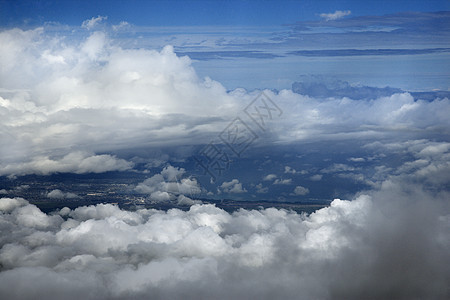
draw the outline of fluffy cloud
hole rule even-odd
[[[219,188],[219,192],[230,193],[244,193],[248,191],[244,188],[243,189],[242,183],[240,183],[238,179],[234,179],[228,182],[223,182],[221,186]]]
[[[277,175],[275,174],[270,174],[266,175],[263,179],[265,181],[271,181],[277,178]]]
[[[117,46],[107,31],[80,32],[81,38],[68,39],[63,35],[53,35],[41,28],[27,31],[16,29],[0,31],[0,66],[0,135],[1,175],[49,174],[56,172],[100,172],[129,169],[132,164],[101,155],[122,149],[131,149],[177,143],[187,144],[207,142],[210,134],[220,132],[239,107],[235,97],[227,93],[224,87],[208,78],[201,80],[197,76],[188,57],[177,57],[170,46],[159,51],[151,50],[123,49]],[[62,157],[76,155],[80,152],[89,153],[94,167],[84,166],[65,166],[65,161],[59,162]],[[84,24],[90,28],[100,21],[101,17],[90,20]],[[189,136],[195,134],[196,140]]]
[[[227,92],[221,84],[208,78],[199,79],[188,57],[178,57],[171,46],[156,50],[124,48],[105,27],[101,32],[76,29],[77,35],[69,37],[63,33],[51,33],[45,27],[32,30],[11,29],[0,31],[0,83],[0,156],[0,175],[50,174],[57,172],[69,172],[84,173],[131,169],[134,164],[114,155],[120,151],[144,153],[138,150],[164,146],[197,145],[207,143],[227,126],[258,93],[239,89]],[[351,99],[337,93],[325,99],[319,99],[285,90],[279,92],[265,91],[266,95],[285,112],[281,118],[270,124],[270,141],[259,139],[260,143],[278,141],[282,142],[346,140],[351,139],[405,139],[406,134],[415,138],[430,138],[437,134],[448,133],[450,108],[449,99],[444,98],[431,101],[415,100],[410,94],[388,89],[378,96]],[[75,165],[69,167],[63,158],[77,156]],[[95,26],[102,17],[86,21],[86,26]],[[148,162],[160,158],[144,157]],[[372,96],[372,89],[366,92]]]
[[[186,171],[182,168],[179,168],[168,165],[158,174],[156,174],[137,185],[134,189],[136,192],[144,194],[150,194],[150,201],[160,202],[173,200],[177,200],[177,203],[181,205],[190,205],[201,202],[195,201],[184,195],[197,195],[203,191],[195,178],[182,178]]]
[[[302,186],[296,186],[294,190],[294,195],[302,195],[302,196],[307,194],[309,193],[309,189]]]
[[[306,170],[297,171],[297,170],[292,168],[288,166],[285,166],[285,170],[284,173],[287,174],[299,174],[304,175],[308,173],[308,171]]]
[[[69,192],[65,193],[58,189],[57,189],[50,191],[47,195],[48,198],[53,199],[72,199],[79,198],[79,196],[74,193]]]
[[[277,95],[273,95],[273,100],[281,107],[289,107],[289,112],[281,122],[275,122],[271,127],[279,133],[278,138],[286,142],[295,140],[308,141],[343,141],[351,139],[371,139],[375,140],[395,138],[400,140],[428,138],[435,134],[449,133],[450,121],[443,115],[450,112],[450,100],[446,98],[431,101],[416,100],[408,93],[395,94],[371,100],[352,100],[348,98],[331,98],[322,100],[294,94],[290,91],[282,91]]]
[[[312,176],[311,175],[310,180],[314,181],[318,181],[322,180],[323,176],[322,174],[316,174]]]
[[[0,203],[2,231],[9,232],[0,238],[0,297],[10,299],[29,299],[39,297],[50,299],[92,299],[153,298],[160,299],[186,297],[190,298],[241,299],[247,298],[271,299],[275,298],[326,299],[340,298],[359,299],[369,295],[376,298],[387,298],[394,293],[399,298],[410,298],[419,295],[425,298],[444,299],[448,294],[450,230],[448,194],[430,192],[415,185],[400,184],[395,180],[385,181],[380,190],[357,196],[353,201],[335,200],[327,207],[307,216],[272,208],[260,210],[240,210],[231,214],[211,205],[194,205],[187,211],[173,209],[167,212],[142,209],[134,212],[126,211],[109,204],[61,210],[59,214],[47,215],[23,199],[1,198]]]

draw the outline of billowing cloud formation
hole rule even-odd
[[[0,126],[0,175],[51,174],[61,172],[83,173],[131,170],[134,166],[133,162],[116,155],[120,151],[135,151],[151,147],[207,144],[254,99],[258,92],[248,92],[242,89],[227,92],[221,84],[210,79],[198,79],[188,57],[178,57],[170,45],[159,51],[123,48],[110,31],[90,31],[78,29],[76,37],[60,35],[39,28],[32,30],[11,29],[0,32]],[[283,90],[278,93],[264,91],[284,112],[282,118],[270,125],[271,141],[292,142],[310,140],[317,140],[365,138],[396,138],[404,140],[407,135],[429,139],[437,134],[446,134],[450,125],[450,101],[446,98],[431,101],[415,100],[409,93],[395,93],[396,89],[386,89],[387,96],[359,99],[341,95],[320,99]],[[95,18],[86,23],[96,24],[102,20]]]
[[[448,193],[436,193],[424,190],[416,185],[401,185],[394,179],[384,183],[380,190],[361,195],[352,201],[334,200],[329,207],[317,211],[309,216],[272,208],[261,210],[240,210],[232,214],[210,205],[194,205],[186,212],[175,209],[166,212],[153,210],[124,211],[110,204],[82,207],[72,210],[65,208],[57,214],[47,215],[23,199],[0,198],[0,223],[3,234],[0,240],[0,297],[6,299],[80,299],[148,299],[188,298],[241,299],[255,298],[262,299],[287,298],[310,299],[357,299],[368,298],[385,299],[395,295],[397,299],[423,298],[443,299],[448,297],[450,250]]]
[[[154,175],[143,182],[138,184],[134,189],[136,192],[144,194],[149,194],[151,202],[162,202],[177,199],[179,205],[191,205],[197,203],[201,203],[201,201],[195,201],[184,195],[196,195],[203,191],[195,178],[182,178],[186,171],[182,168],[177,168],[169,165],[162,170],[160,174]]]
[[[291,108],[284,121],[275,123],[271,126],[280,128],[285,125],[284,130],[279,130],[279,138],[286,141],[299,140],[322,140],[326,139],[341,140],[358,138],[373,139],[395,138],[401,140],[426,138],[434,134],[447,134],[450,127],[450,121],[445,117],[450,111],[450,102],[449,98],[437,99],[431,102],[422,100],[416,100],[408,93],[397,94],[372,100],[353,100],[349,98],[330,98],[321,101],[310,97],[295,95],[290,91],[282,91],[272,98],[282,107],[286,106]]]
[[[133,164],[105,154],[115,150],[179,142],[186,144],[193,143],[189,135],[199,131],[194,142],[205,142],[208,133],[221,131],[228,120],[225,115],[234,114],[237,100],[218,83],[209,79],[201,80],[197,77],[188,57],[177,57],[170,46],[159,51],[149,50],[123,49],[114,45],[114,41],[104,31],[86,32],[81,39],[72,39],[62,36],[54,36],[40,28],[26,31],[18,29],[0,31],[0,83],[0,154],[2,158],[0,165],[1,175],[49,174],[57,172],[68,172],[83,173],[130,169]],[[102,18],[89,21],[86,25],[91,27]],[[68,165],[65,158],[69,158],[73,165]]]
[[[234,179],[228,182],[223,182],[221,186],[219,187],[218,192],[231,193],[244,193],[248,191],[244,188],[243,189],[242,183],[240,183],[238,179]]]
[[[351,10],[343,11],[338,10],[333,13],[321,13],[320,16],[321,17],[325,19],[326,21],[335,20],[342,18],[351,14]]]

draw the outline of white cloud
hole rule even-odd
[[[292,179],[276,179],[273,183],[273,184],[278,185],[288,185],[292,184]]]
[[[188,57],[177,57],[170,45],[159,51],[142,49],[125,49],[105,31],[84,32],[75,38],[48,32],[42,28],[26,31],[18,29],[0,31],[0,141],[1,175],[50,174],[47,169],[50,160],[79,152],[86,152],[92,156],[109,154],[126,149],[139,149],[151,147],[203,144],[225,128],[228,121],[238,115],[246,103],[250,103],[258,93],[240,89],[229,92],[219,83],[207,78],[199,79]],[[272,140],[281,142],[346,140],[351,139],[379,140],[383,138],[404,139],[406,133],[422,132],[422,136],[432,135],[437,129],[447,133],[449,126],[450,100],[446,98],[432,101],[415,101],[411,95],[405,93],[369,100],[354,100],[347,98],[316,99],[297,94],[289,90],[282,90],[276,94],[271,91],[264,91],[281,109],[289,107],[289,113],[271,124]],[[431,147],[422,154],[431,154]],[[149,162],[155,158],[147,157]]]
[[[219,188],[221,192],[228,193],[244,193],[248,191],[246,189],[242,187],[242,183],[240,183],[238,179],[234,179],[228,182],[223,182],[221,186]]]
[[[178,196],[177,203],[178,205],[187,206],[191,206],[197,204],[202,204],[202,201],[198,200],[194,200],[181,194],[181,195]]]
[[[131,27],[131,23],[130,25],[129,23],[125,21],[121,21],[118,25],[113,25],[112,28],[114,31],[117,31],[125,29]]]
[[[322,180],[323,176],[322,174],[314,174],[316,175],[312,175],[310,178],[310,180],[314,181],[318,181]]]
[[[0,152],[2,159],[0,166],[2,174],[47,174],[46,166],[53,156],[63,156],[75,152],[87,152],[93,155],[111,153],[116,150],[181,143],[186,144],[206,143],[211,135],[222,130],[231,116],[241,109],[240,100],[218,83],[208,78],[201,80],[197,76],[188,57],[177,57],[170,45],[160,51],[150,50],[122,49],[104,31],[86,32],[86,36],[70,39],[47,32],[43,28],[27,31],[16,29],[0,31],[0,83]],[[103,18],[94,18],[85,26],[91,26]],[[190,134],[196,134],[196,139],[191,139]],[[247,101],[254,96],[245,95]],[[38,168],[43,164],[44,170]]]
[[[275,174],[270,174],[266,175],[263,179],[265,181],[271,181],[275,179],[276,177],[277,179],[277,175]]]
[[[309,189],[302,186],[296,186],[294,190],[294,195],[301,195],[301,196],[305,195],[309,193]]]
[[[296,174],[297,172],[296,170],[288,166],[285,166],[285,170],[284,173],[291,174]]]
[[[168,165],[158,174],[156,174],[137,185],[134,189],[137,193],[149,194],[151,200],[158,202],[173,200],[177,199],[185,204],[190,200],[187,196],[200,194],[202,190],[199,184],[195,178],[182,178],[186,171],[184,168],[175,167]],[[191,203],[198,203],[194,201]],[[179,196],[185,196],[184,198]]]
[[[321,209],[310,215],[300,215],[296,213],[272,208],[257,210],[240,210],[230,214],[211,205],[192,205],[188,211],[173,209],[166,212],[154,210],[123,211],[116,206],[105,204],[61,210],[60,214],[46,215],[23,199],[0,198],[0,222],[8,234],[0,237],[0,297],[7,299],[29,299],[38,296],[48,299],[101,299],[146,298],[150,296],[163,299],[185,297],[190,298],[241,299],[270,297],[279,299],[293,296],[307,299],[327,299],[331,294],[347,299],[359,299],[369,294],[387,298],[394,293],[403,299],[419,294],[426,298],[444,298],[447,293],[450,258],[446,250],[450,245],[448,208],[448,194],[435,194],[414,184],[410,185],[391,180],[385,182],[380,190],[356,197],[353,201],[334,200],[329,207]],[[405,279],[404,266],[408,266],[408,275]],[[364,274],[362,278],[353,275]]]
[[[357,170],[357,168],[345,164],[339,163],[335,163],[330,166],[321,170],[322,173],[330,173],[345,172]]]
[[[321,12],[320,17],[326,20],[327,21],[335,20],[340,19],[351,14],[351,10],[343,11],[338,10],[333,13],[322,13]]]
[[[269,189],[268,187],[263,187],[262,183],[259,184],[255,186],[257,190],[256,189],[256,193],[263,194],[268,193]]]
[[[82,26],[83,27],[89,30],[93,29],[94,28],[103,21],[107,19],[107,17],[105,16],[100,16],[99,14],[99,16],[91,18],[91,19],[83,21]]]
[[[3,165],[0,169],[0,175],[21,175],[36,174],[47,175],[55,173],[70,172],[78,174],[89,173],[100,173],[110,171],[125,171],[132,168],[133,164],[117,157],[109,155],[93,155],[89,153],[79,151],[70,153],[61,158],[52,158],[43,156],[33,157],[33,161],[13,163]]]
[[[79,196],[77,194],[69,192],[65,193],[58,189],[54,189],[56,190],[53,190],[48,193],[47,192],[47,197],[51,199],[72,199],[79,198]]]

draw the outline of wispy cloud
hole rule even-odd
[[[338,10],[333,13],[324,13],[320,14],[320,17],[325,19],[327,21],[340,19],[351,14],[351,10],[343,11]]]
[[[86,20],[82,23],[82,27],[87,29],[90,30],[94,28],[103,21],[107,19],[107,17],[105,16],[100,16],[99,14],[99,16],[91,18],[92,19]]]

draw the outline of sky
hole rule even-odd
[[[450,252],[450,85],[450,13],[448,1],[28,1],[0,1],[0,298],[11,299],[148,299],[150,295],[157,299],[291,299],[412,299],[448,299]],[[73,177],[91,182],[93,189],[100,178],[115,183],[123,194],[138,197],[148,204],[172,204],[173,210],[144,209],[127,210],[110,203],[59,209],[45,214],[33,199],[62,203],[84,200],[87,194],[74,188]],[[239,209],[231,213],[206,203],[204,199],[319,204],[325,206],[309,214],[279,208]],[[24,191],[34,191],[33,197],[24,199]]]
[[[267,26],[290,24],[300,21],[312,21],[320,19],[320,14],[351,10],[353,16],[381,15],[409,11],[431,12],[448,10],[449,6],[448,1],[384,1],[367,1],[363,3],[359,1],[270,1],[211,1],[207,0],[187,1],[176,0],[162,1],[116,1],[95,1],[91,2],[79,1],[15,1],[1,0],[2,16],[0,24],[9,26],[14,25],[41,24],[45,22],[58,22],[70,25],[78,25],[85,20],[97,15],[106,15],[114,24],[124,20],[139,26],[207,26],[230,25]]]

